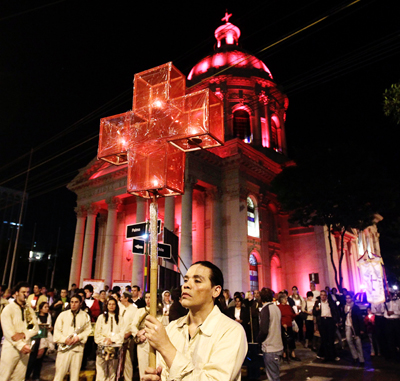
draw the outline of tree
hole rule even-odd
[[[272,192],[276,194],[282,208],[290,213],[290,220],[305,226],[317,225],[322,226],[327,226],[331,261],[335,274],[335,280],[337,287],[341,291],[343,282],[342,269],[342,263],[344,256],[344,239],[346,232],[352,228],[362,230],[371,225],[375,215],[382,208],[393,201],[393,191],[382,170],[378,171],[374,169],[373,156],[369,157],[355,154],[353,150],[342,147],[336,151],[331,150],[316,152],[298,165],[285,168],[272,182]],[[332,242],[332,234],[335,230],[341,234],[341,250],[337,267],[334,260]]]
[[[383,95],[384,100],[383,104],[384,114],[387,116],[392,118],[396,124],[400,124],[400,82],[392,85],[389,89],[386,89]]]

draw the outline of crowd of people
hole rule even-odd
[[[20,281],[12,290],[0,287],[0,315],[3,340],[0,364],[0,381],[12,379],[39,380],[44,356],[57,351],[54,380],[61,381],[69,371],[71,381],[78,381],[80,370],[85,369],[90,361],[95,361],[96,380],[132,380],[137,368],[141,379],[146,379],[150,344],[161,353],[160,361],[169,369],[174,362],[186,362],[178,356],[180,345],[192,345],[199,329],[206,337],[208,325],[200,323],[212,318],[221,319],[220,315],[225,316],[224,325],[230,327],[227,321],[236,321],[243,329],[243,341],[260,345],[268,380],[278,380],[281,361],[302,361],[296,354],[296,345],[301,345],[316,352],[316,357],[326,362],[339,360],[337,349],[343,348],[344,340],[348,345],[354,364],[363,366],[365,362],[361,339],[365,336],[369,338],[371,356],[382,355],[387,359],[398,358],[400,347],[400,301],[394,291],[386,302],[369,305],[365,315],[355,303],[353,293],[343,289],[340,294],[335,287],[318,291],[313,281],[303,297],[296,286],[292,287],[290,295],[286,289],[276,293],[269,288],[264,288],[260,291],[235,292],[232,299],[228,289],[223,289],[222,272],[217,283],[210,275],[211,290],[219,286],[218,292],[210,293],[207,300],[201,290],[195,295],[191,292],[199,287],[196,282],[206,282],[201,274],[190,277],[191,269],[204,267],[213,274],[221,271],[205,262],[190,268],[181,288],[163,291],[157,298],[157,318],[149,317],[150,293],[142,294],[139,286],[126,286],[123,291],[117,286],[111,289],[107,286],[97,294],[89,283],[81,290],[74,283],[70,289],[50,290],[39,284],[34,285],[31,294],[29,284]],[[183,329],[187,318],[189,342],[185,344],[179,329]],[[234,353],[241,365],[244,359],[241,343]],[[173,347],[171,329],[179,332]],[[201,315],[198,309],[208,305],[207,315]],[[171,360],[169,347],[176,356]],[[169,339],[159,334],[167,331]],[[154,370],[155,374],[161,376],[161,370]],[[210,310],[210,300],[215,308]]]

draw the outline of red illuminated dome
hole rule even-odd
[[[224,74],[238,74],[248,76],[253,75],[268,79],[273,79],[272,75],[267,66],[259,59],[243,50],[238,46],[238,42],[240,35],[240,29],[236,26],[228,22],[230,15],[226,14],[222,20],[227,22],[215,30],[215,37],[217,40],[216,48],[212,54],[204,58],[193,67],[188,76],[189,81],[197,82],[207,77],[215,74],[224,69]],[[246,70],[248,75],[245,75],[244,70]]]

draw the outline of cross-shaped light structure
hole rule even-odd
[[[225,21],[227,23],[229,22],[229,18],[233,15],[232,14],[228,14],[228,12],[226,12],[224,18],[221,19],[221,21]]]
[[[132,111],[108,117],[101,119],[98,158],[116,165],[128,164],[128,179],[127,192],[149,199],[154,194],[160,196],[172,196],[184,193],[185,152],[195,150],[209,148],[221,145],[224,140],[223,115],[223,107],[221,101],[208,89],[186,95],[186,80],[184,75],[170,62],[134,75],[134,94]]]

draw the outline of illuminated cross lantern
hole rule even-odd
[[[224,139],[223,116],[223,107],[221,101],[208,89],[186,95],[186,81],[184,75],[180,72],[170,62],[134,75],[134,90],[133,109],[129,112],[101,119],[98,158],[116,165],[128,164],[128,179],[127,192],[150,199],[152,193],[161,196],[172,196],[184,193],[185,152],[195,150],[209,148],[221,145]]]

